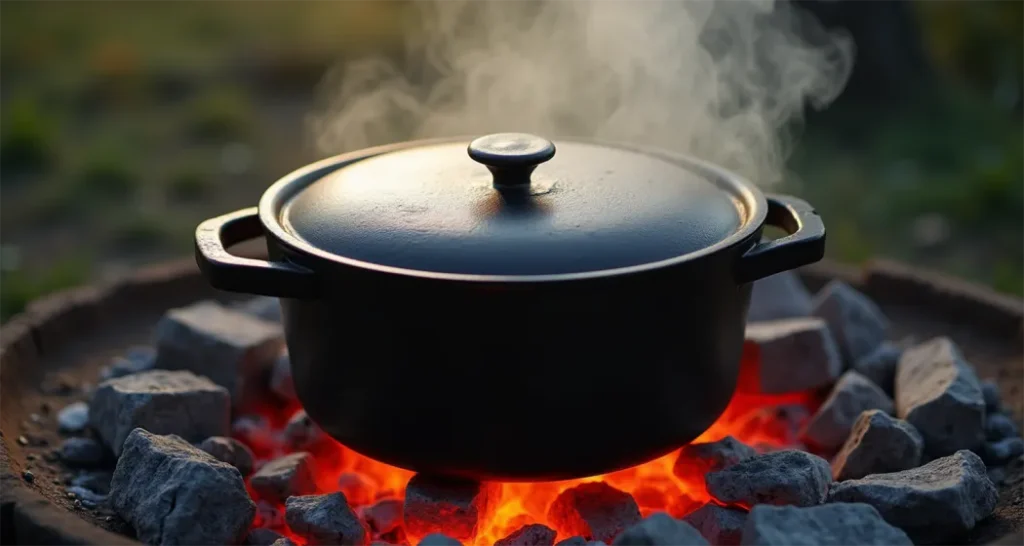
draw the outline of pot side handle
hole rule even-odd
[[[821,218],[811,205],[800,199],[791,196],[767,195],[768,208],[766,224],[784,229],[790,235],[771,241],[762,241],[756,244],[741,256],[736,269],[737,282],[748,283],[780,272],[794,269],[820,261],[824,257],[825,243],[825,229]]]
[[[227,291],[285,298],[316,298],[316,283],[313,273],[309,270],[286,261],[270,261],[236,256],[228,252],[227,247],[243,241],[264,236],[263,229],[259,219],[257,207],[251,207],[203,221],[196,229],[195,242],[196,261],[202,274],[214,288]]]

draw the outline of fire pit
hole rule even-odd
[[[286,357],[273,325],[273,307],[211,291],[190,262],[156,267],[114,285],[73,290],[41,301],[2,329],[2,543],[130,543],[134,540],[200,542],[210,539],[189,528],[190,519],[217,517],[228,534],[252,544],[270,544],[284,535],[298,543],[402,543],[551,544],[561,540],[641,541],[651,537],[699,544],[694,528],[715,544],[736,544],[742,532],[756,543],[771,544],[770,534],[794,522],[883,517],[895,526],[879,523],[872,538],[833,530],[834,540],[900,542],[904,531],[917,542],[1020,543],[1024,517],[1021,457],[1009,443],[997,454],[993,434],[1016,436],[1022,415],[1022,314],[1020,302],[968,285],[883,262],[859,272],[826,263],[800,272],[805,287],[817,293],[831,281],[831,300],[842,299],[846,288],[871,296],[889,320],[887,351],[905,355],[897,370],[886,366],[884,350],[873,367],[865,355],[850,355],[867,334],[843,330],[843,318],[819,295],[814,318],[778,318],[803,314],[789,302],[760,301],[755,309],[776,320],[749,325],[739,388],[724,415],[690,447],[639,466],[599,477],[553,483],[480,483],[418,475],[368,459],[329,440],[301,411],[288,384]],[[914,384],[972,382],[974,373],[989,383],[985,412],[938,387],[911,396]],[[942,475],[949,494],[970,490],[971,507],[919,492],[924,475]],[[901,505],[952,510],[938,529],[900,517]],[[236,326],[215,334],[221,345],[205,345],[201,363],[195,351],[220,313],[240,313],[252,320],[219,320]],[[219,495],[215,516],[183,508],[198,495]],[[772,368],[792,353],[821,365],[785,370]],[[972,453],[955,447],[988,435]],[[175,491],[169,507],[154,481]],[[233,371],[256,367],[260,373],[223,374],[228,363]],[[193,479],[176,485],[174,466]],[[939,410],[950,427],[930,425]],[[149,348],[156,328],[160,342],[156,356]],[[855,356],[858,364],[853,373],[842,369]],[[657,516],[661,511],[692,526]],[[159,519],[177,507],[179,517]],[[957,362],[960,352],[974,371]]]

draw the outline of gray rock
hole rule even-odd
[[[60,431],[67,433],[75,433],[83,431],[89,425],[89,406],[84,402],[75,402],[60,410],[57,417]]]
[[[746,327],[744,352],[756,355],[759,365],[757,392],[773,394],[804,391],[828,385],[835,381],[843,371],[842,361],[837,346],[824,321],[817,317],[802,318],[750,323]]]
[[[982,393],[986,408],[986,413],[1002,413],[1002,404],[1001,397],[998,385],[993,380],[986,380],[981,382]]]
[[[904,532],[886,522],[875,508],[867,504],[853,503],[837,503],[801,508],[796,507],[759,505],[752,509],[743,530],[741,542],[744,546],[847,546],[851,545],[878,546],[913,546],[912,542]]]
[[[282,537],[273,542],[271,546],[297,546],[295,543],[286,537]]]
[[[794,272],[786,271],[758,280],[753,284],[749,310],[747,318],[747,322],[766,321],[807,316],[811,314],[812,306],[812,296]]]
[[[902,348],[891,342],[886,341],[865,356],[859,359],[853,364],[852,369],[870,380],[884,391],[887,395],[892,396],[894,392],[895,376],[897,366],[903,352]]]
[[[938,337],[905,351],[898,365],[896,381],[896,408],[897,416],[911,423],[921,434],[925,442],[925,453],[932,457],[941,457],[962,449],[977,449],[984,439],[985,406],[980,387],[975,374],[952,341],[944,337]]]
[[[266,464],[255,473],[250,480],[250,485],[260,498],[275,502],[283,502],[289,497],[293,496],[308,495],[316,491],[313,456],[306,452],[296,452],[276,459]]]
[[[243,543],[248,546],[272,546],[276,541],[285,537],[281,534],[271,529],[265,528],[254,528],[248,532]]]
[[[397,529],[402,525],[403,517],[403,501],[395,499],[386,499],[377,502],[365,508],[362,513],[363,518],[375,534],[387,534]]]
[[[101,438],[116,455],[120,455],[122,443],[134,428],[142,428],[154,434],[175,434],[191,442],[198,442],[210,436],[224,436],[229,433],[230,403],[228,392],[207,379],[185,371],[154,370],[105,381],[99,386],[93,398],[90,414],[90,422]]]
[[[865,357],[885,341],[886,333],[889,326],[889,321],[875,303],[861,293],[842,281],[833,280],[822,289],[815,297],[812,304],[812,314],[825,320],[846,362],[852,364]]]
[[[403,511],[406,532],[413,536],[425,536],[439,529],[444,529],[446,535],[457,540],[471,540],[476,534],[478,525],[486,519],[494,508],[501,491],[501,484],[489,483],[482,483],[466,480],[431,476],[416,474],[407,482]]]
[[[285,504],[285,515],[287,523],[293,532],[305,539],[310,545],[365,544],[369,539],[369,531],[348,505],[344,495],[338,492],[324,495],[289,496]]]
[[[242,302],[237,303],[231,308],[268,322],[275,323],[282,323],[282,315],[280,301],[276,298],[263,296],[259,296]]]
[[[986,414],[985,433],[986,439],[990,441],[997,441],[1006,438],[1018,436],[1018,430],[1016,425],[1010,417],[1001,413]]]
[[[111,365],[104,367],[100,373],[100,381],[121,377],[154,369],[156,362],[156,353],[154,348],[141,346],[129,349],[124,356],[115,358]]]
[[[254,463],[254,456],[251,450],[244,444],[239,441],[229,437],[218,437],[209,437],[200,443],[198,447],[219,460],[237,468],[243,476],[247,476],[252,472]]]
[[[857,372],[852,370],[843,374],[828,397],[807,424],[801,436],[805,443],[826,452],[832,452],[841,447],[850,434],[854,424],[862,412],[875,409],[891,414],[894,410],[893,401],[875,384]]]
[[[674,474],[682,480],[688,483],[703,483],[706,472],[721,470],[756,456],[757,452],[752,448],[744,444],[731,436],[727,436],[718,441],[688,444],[681,449],[673,468]]]
[[[111,484],[110,503],[115,512],[132,525],[139,540],[149,544],[175,545],[212,544],[236,544],[243,538],[249,529],[255,513],[255,505],[249,497],[241,474],[233,467],[217,460],[177,436],[161,436],[136,428],[126,439]]]
[[[706,546],[710,543],[692,526],[686,522],[675,519],[663,513],[654,513],[638,523],[633,525],[620,534],[612,543],[613,546],[654,546],[661,545],[684,546]]]
[[[110,486],[113,476],[112,472],[106,471],[84,471],[74,476],[71,481],[72,486],[84,488],[101,495],[105,495],[109,494]]]
[[[208,377],[215,383],[227,389],[237,404],[243,398],[245,382],[258,380],[270,367],[284,346],[283,334],[280,326],[226,308],[215,302],[203,301],[190,306],[169,310],[156,326],[157,367],[172,370],[187,370]]]
[[[418,544],[418,546],[462,546],[462,543],[458,540],[452,538],[440,533],[432,533],[425,536]]]
[[[982,450],[982,458],[987,464],[996,466],[1004,464],[1017,457],[1024,454],[1024,439],[1017,437],[1009,437],[998,441],[986,443]]]
[[[556,543],[555,546],[587,546],[588,544],[587,540],[580,536],[572,536]]]
[[[951,543],[958,536],[974,527],[976,523],[992,513],[998,499],[997,490],[987,476],[985,465],[978,456],[968,450],[961,450],[952,455],[935,460],[920,467],[895,473],[870,475],[862,479],[845,481],[833,485],[829,495],[829,502],[862,502],[874,506],[886,521],[904,530],[916,543],[935,542]]]
[[[785,450],[757,456],[720,471],[709,472],[706,477],[707,489],[713,498],[724,504],[749,506],[764,504],[809,506],[822,503],[825,499],[832,480],[830,466],[824,459],[803,451]]]
[[[618,490],[603,482],[588,482],[569,488],[558,495],[548,509],[548,520],[561,532],[607,543],[611,543],[619,534],[643,520],[638,506],[631,494]]]
[[[697,510],[685,516],[684,520],[698,530],[707,541],[717,546],[735,546],[739,544],[743,529],[747,516],[747,511],[739,509],[723,507],[712,503],[708,503]]]
[[[870,474],[888,473],[911,469],[921,464],[923,449],[923,440],[915,428],[905,421],[896,419],[879,410],[870,410],[862,413],[855,423],[849,437],[832,462],[833,477],[838,481],[862,478]]]
[[[272,366],[270,378],[270,390],[283,400],[291,402],[297,401],[297,396],[294,386],[290,362],[290,357],[288,352],[285,348],[277,358]]]
[[[60,457],[67,465],[80,467],[91,466],[96,466],[105,462],[107,457],[105,449],[101,443],[91,438],[83,437],[73,437],[65,440],[62,444],[60,450]]]
[[[553,546],[556,537],[556,533],[553,529],[541,524],[530,524],[524,526],[502,539],[495,542],[495,546]]]

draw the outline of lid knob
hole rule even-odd
[[[468,153],[473,160],[486,166],[492,174],[494,188],[529,187],[531,174],[538,165],[551,159],[555,153],[555,146],[551,141],[537,136],[521,133],[502,133],[484,136],[476,139],[469,144]]]

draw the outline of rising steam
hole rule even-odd
[[[784,2],[748,0],[553,0],[531,1],[436,0],[414,2],[417,27],[406,43],[407,56],[401,64],[379,58],[343,64],[328,74],[320,89],[321,105],[309,121],[319,149],[326,155],[415,138],[523,131],[548,136],[575,136],[652,145],[693,155],[725,166],[766,187],[782,177],[792,129],[799,126],[806,104],[820,109],[832,101],[845,85],[852,65],[852,43],[844,36],[826,31],[805,13]]]

